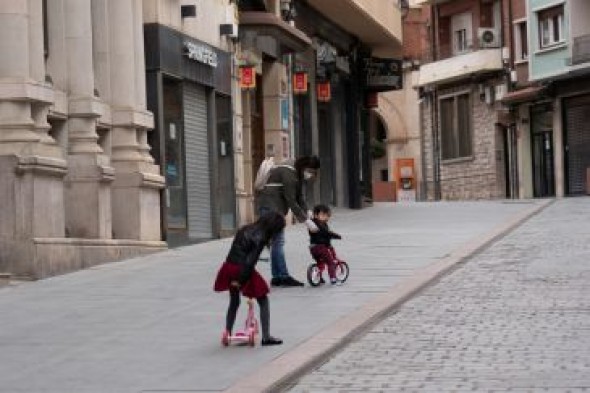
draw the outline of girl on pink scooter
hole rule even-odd
[[[264,247],[279,233],[285,228],[285,220],[282,214],[276,213],[269,213],[264,215],[252,224],[242,227],[236,234],[226,260],[222,265],[217,275],[213,289],[218,292],[229,290],[230,299],[226,319],[226,330],[223,334],[223,339],[231,335],[237,312],[240,305],[240,293],[249,298],[256,298],[259,305],[262,334],[261,346],[281,345],[283,340],[271,336],[269,331],[270,319],[269,302],[268,298],[269,286],[261,275],[256,271],[255,266]]]

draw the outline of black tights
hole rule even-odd
[[[236,317],[237,311],[240,305],[240,293],[238,289],[232,288],[230,290],[230,301],[227,312],[226,321],[226,329],[231,333]],[[260,309],[260,317],[262,333],[262,338],[265,339],[270,337],[269,328],[270,321],[269,302],[267,295],[256,299]]]

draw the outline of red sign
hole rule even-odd
[[[366,98],[365,100],[366,108],[377,108],[378,106],[378,93],[376,92],[366,92],[365,96]]]
[[[240,87],[243,89],[254,89],[256,86],[256,72],[255,67],[240,67]]]
[[[331,99],[331,87],[330,82],[321,82],[317,84],[317,91],[318,101],[323,102],[329,102]]]
[[[306,72],[296,72],[293,77],[293,90],[294,94],[305,94],[307,93],[308,77]]]

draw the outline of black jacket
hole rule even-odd
[[[307,218],[307,207],[303,197],[302,186],[302,182],[298,177],[294,167],[287,164],[282,164],[271,169],[270,175],[264,188],[257,196],[256,202],[258,208],[264,207],[282,214],[286,215],[290,209],[299,222],[304,222]]]
[[[314,218],[313,221],[319,229],[316,233],[309,231],[310,239],[310,243],[313,245],[326,245],[331,246],[331,239],[341,239],[340,235],[329,230],[329,226],[325,223],[318,220]]]
[[[261,253],[266,244],[265,237],[262,231],[256,227],[246,226],[238,231],[234,238],[233,242],[227,257],[228,262],[237,264],[241,266],[241,270],[239,280],[240,285],[245,284],[249,280]]]

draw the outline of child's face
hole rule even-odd
[[[329,214],[325,212],[320,212],[316,214],[315,217],[317,219],[320,221],[324,222],[328,222],[330,218],[330,214]]]

